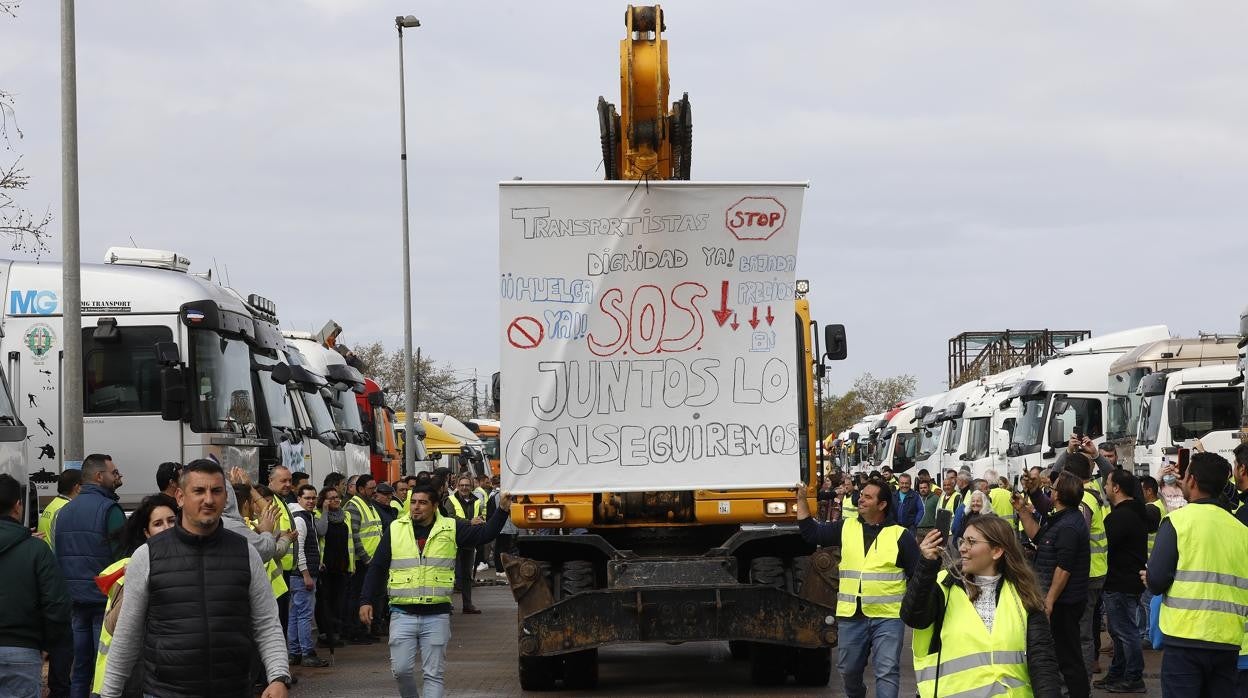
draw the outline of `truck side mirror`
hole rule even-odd
[[[279,384],[284,385],[290,381],[293,375],[289,366],[286,363],[280,362],[270,367],[270,376],[273,381]]]
[[[1064,421],[1060,418],[1053,418],[1050,422],[1047,435],[1048,445],[1055,449],[1064,447],[1068,440],[1065,434],[1065,426]]]
[[[830,324],[825,326],[825,335],[824,340],[825,350],[825,354],[828,360],[845,360],[847,357],[847,344],[845,328],[843,324]]]
[[[501,412],[501,372],[493,372],[491,379],[491,398],[494,411],[496,414]]]
[[[1171,440],[1177,442],[1191,438],[1182,422],[1183,408],[1181,400],[1177,398],[1169,398],[1166,403],[1167,416],[1170,423]]]
[[[369,405],[372,407],[384,407],[385,405],[384,395],[381,391],[377,391],[368,394],[367,400]]]
[[[169,341],[161,341],[155,343],[156,356],[158,363],[164,366],[176,366],[180,364],[181,358],[179,348],[175,342]]]
[[[184,374],[182,368],[176,365],[166,365],[161,370],[161,416],[164,421],[181,421],[186,411],[187,391]]]

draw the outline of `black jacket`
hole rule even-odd
[[[1050,514],[1033,540],[1037,548],[1034,564],[1041,584],[1042,592],[1046,594],[1052,582],[1055,568],[1060,567],[1070,573],[1070,578],[1056,602],[1063,604],[1086,604],[1090,563],[1090,542],[1088,526],[1079,508],[1067,508]]]
[[[1145,589],[1138,573],[1147,565],[1148,516],[1145,505],[1134,499],[1129,499],[1114,506],[1111,512],[1104,519],[1108,548],[1107,558],[1108,570],[1104,587],[1104,591],[1132,594],[1141,594]]]
[[[4,576],[0,586],[0,647],[20,647],[32,649],[49,650],[70,634],[70,601],[66,584],[56,558],[48,544],[31,536],[29,529],[11,518],[0,517],[0,572]]]
[[[1031,610],[1027,615],[1026,643],[1027,647],[1027,665],[1033,693],[1036,698],[1060,698],[1063,684],[1059,670],[1052,633],[1044,610]],[[945,612],[944,595],[936,585],[936,580],[941,568],[941,561],[922,558],[916,567],[914,576],[910,578],[902,604],[901,618],[906,625],[916,629],[929,627],[934,623],[943,623]],[[941,642],[939,626],[933,636],[931,651],[935,651]],[[948,577],[946,584],[954,583],[953,577]],[[999,584],[997,591],[998,601],[1001,588]]]
[[[247,671],[252,655],[249,545],[246,539],[221,527],[207,536],[197,536],[178,526],[148,539],[150,562],[146,627],[143,657],[146,674],[144,693],[161,696],[251,696],[251,682]]]

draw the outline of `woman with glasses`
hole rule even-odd
[[[321,517],[328,521],[324,538],[323,570],[317,588],[316,618],[318,629],[322,632],[321,646],[340,647],[345,644],[341,637],[342,620],[345,613],[347,586],[349,578],[354,569],[354,561],[349,551],[350,532],[342,503],[342,494],[332,483],[323,488],[319,494],[317,505]]]
[[[1036,578],[1009,523],[998,517],[981,516],[967,526],[959,547],[960,560],[942,569],[946,551],[940,530],[930,531],[920,544],[921,559],[907,587],[901,610],[901,619],[915,630],[912,642],[918,692],[922,698],[956,695],[998,695],[1060,698],[1062,685],[1054,646]]]

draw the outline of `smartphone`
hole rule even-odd
[[[1081,440],[1084,438],[1084,434],[1082,428],[1075,426],[1071,434],[1078,439]]]
[[[949,541],[953,512],[947,509],[939,509],[936,515],[935,528],[941,532],[942,540]]]
[[[1191,449],[1183,448],[1178,448],[1178,477],[1181,481],[1185,476],[1190,460]]]

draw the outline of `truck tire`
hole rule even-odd
[[[561,600],[570,596],[592,590],[595,585],[595,570],[592,562],[587,560],[570,560],[563,563],[560,579],[559,598]]]
[[[730,640],[728,643],[731,658],[738,661],[748,659],[750,651],[750,643],[746,641],[734,640]]]
[[[782,559],[778,557],[757,557],[750,560],[750,579],[752,583],[780,588],[784,588],[785,582],[785,569]]]
[[[832,670],[832,656],[830,648],[794,648],[794,676],[797,683],[803,686],[827,686]]]
[[[791,648],[765,643],[751,643],[750,652],[750,670],[751,682],[758,686],[776,686],[784,684],[787,677]]]
[[[591,690],[596,688],[598,683],[598,650],[594,648],[564,655],[563,678],[564,688],[570,690]]]
[[[546,691],[555,689],[555,672],[559,658],[555,657],[529,656],[519,656],[519,681],[522,689],[529,691]]]

